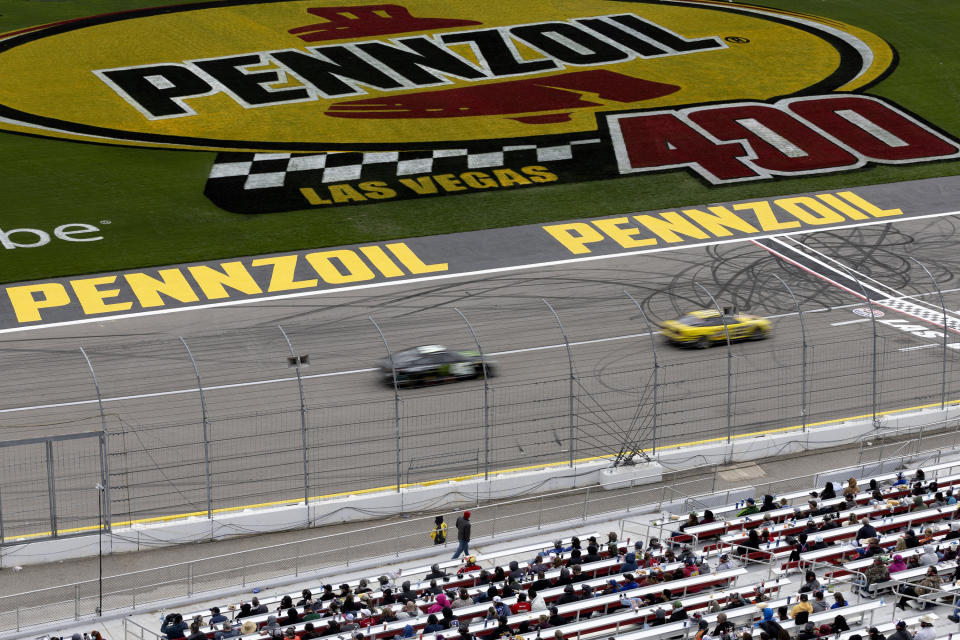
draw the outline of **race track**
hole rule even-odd
[[[484,447],[483,384],[480,380],[400,391],[400,481],[415,482],[482,472],[486,461],[491,471],[565,461],[569,458],[569,364],[561,333],[544,299],[556,309],[570,341],[574,371],[574,456],[579,459],[653,445],[655,417],[657,446],[727,436],[727,351],[723,346],[704,351],[672,348],[657,337],[658,402],[652,404],[653,354],[643,318],[623,291],[630,291],[654,323],[711,303],[694,282],[699,282],[724,305],[773,318],[774,338],[732,346],[731,433],[738,434],[801,424],[801,330],[791,297],[773,275],[784,278],[806,312],[807,421],[816,422],[870,413],[872,396],[872,332],[865,302],[840,286],[843,267],[851,269],[884,314],[878,323],[878,408],[884,411],[940,401],[942,351],[932,323],[885,307],[890,298],[917,296],[910,304],[936,311],[940,303],[928,276],[909,256],[927,265],[943,289],[947,310],[960,310],[958,220],[950,216],[797,236],[792,251],[807,255],[806,261],[779,259],[761,244],[748,241],[510,273],[481,279],[465,277],[301,298],[5,334],[0,340],[3,369],[0,415],[4,441],[101,429],[93,381],[79,347],[90,357],[102,391],[110,451],[111,510],[114,522],[206,509],[204,423],[196,377],[181,336],[194,356],[204,389],[214,509],[303,497],[301,414],[306,420],[310,496],[394,485],[398,476],[393,392],[370,369],[385,349],[368,315],[376,319],[393,349],[430,343],[471,350],[474,341],[454,306],[470,320],[500,375],[490,381],[489,450]],[[0,449],[0,500],[6,537],[48,531],[46,451],[40,443]],[[86,527],[96,522],[98,462],[95,440],[54,445],[57,528]],[[302,415],[295,370],[288,365],[289,351],[279,324],[299,355],[310,355],[303,382],[306,410]],[[957,351],[948,348],[948,400],[959,392]]]

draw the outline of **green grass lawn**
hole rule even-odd
[[[102,225],[105,240],[91,243],[54,242],[35,249],[0,250],[0,281],[6,282],[135,267],[533,223],[789,193],[960,174],[960,160],[917,166],[878,167],[825,177],[795,179],[710,188],[683,172],[511,191],[505,190],[341,208],[255,215],[232,214],[216,208],[202,194],[214,153],[111,147],[0,133],[0,188],[3,194],[0,228],[32,227],[49,231],[61,224],[78,222]],[[960,138],[960,62],[956,37],[960,16],[960,3],[955,0],[927,0],[923,3],[904,0],[767,0],[764,5],[834,18],[866,29],[888,40],[900,54],[899,67],[868,93],[886,97]],[[175,3],[111,0],[0,0],[0,31],[117,10]]]

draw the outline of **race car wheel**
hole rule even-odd
[[[710,341],[708,337],[702,335],[695,343],[695,347],[701,349],[707,349],[710,345]]]
[[[492,365],[488,364],[486,366],[487,379],[492,378],[496,376],[495,368]],[[475,364],[476,376],[478,378],[483,378],[484,370],[483,364]]]
[[[758,327],[753,330],[749,336],[751,340],[762,340],[768,338],[768,332],[762,328]]]

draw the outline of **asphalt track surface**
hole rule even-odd
[[[97,370],[110,432],[112,505],[115,522],[205,509],[203,430],[195,373],[179,336],[192,348],[205,389],[215,509],[303,497],[299,391],[279,324],[287,331],[296,353],[311,355],[304,372],[311,497],[388,486],[397,482],[393,393],[370,368],[385,350],[368,315],[376,318],[393,349],[425,343],[472,349],[472,337],[453,307],[468,316],[500,375],[490,381],[490,448],[484,453],[482,381],[401,390],[401,482],[423,481],[480,472],[488,454],[491,470],[561,463],[569,458],[568,361],[558,325],[543,300],[550,301],[565,325],[575,369],[575,458],[615,454],[626,445],[652,446],[652,352],[644,321],[623,290],[631,292],[654,324],[711,303],[693,283],[698,281],[724,304],[774,319],[774,338],[732,346],[732,435],[800,425],[801,331],[792,300],[773,273],[787,281],[806,313],[808,422],[817,422],[870,413],[872,394],[872,322],[852,311],[867,307],[856,295],[829,280],[829,258],[856,272],[861,282],[936,310],[940,303],[927,275],[909,256],[927,265],[943,289],[947,312],[960,310],[958,220],[951,216],[809,234],[796,238],[821,267],[818,274],[779,259],[760,244],[748,241],[515,272],[491,277],[400,284],[391,287],[15,333],[0,337],[4,374],[0,387],[0,427],[4,441],[100,429],[92,381],[78,347],[83,346]],[[672,348],[656,337],[660,397],[657,406],[657,446],[727,437],[727,350],[722,346],[703,351]],[[940,402],[941,338],[921,335],[933,324],[887,309],[878,328],[878,405],[882,411]],[[47,531],[46,472],[41,444],[3,450],[2,505],[7,537]],[[93,441],[55,446],[58,528],[85,527],[96,521],[98,465]],[[960,397],[958,350],[948,348],[948,398]]]

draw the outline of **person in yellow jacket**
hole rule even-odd
[[[447,530],[447,526],[442,515],[438,515],[435,519],[435,525],[433,529],[430,533],[430,536],[433,541],[434,545],[440,545],[446,543]]]
[[[809,617],[813,612],[812,604],[808,601],[808,597],[806,593],[801,593],[799,596],[799,602],[791,609],[790,614],[791,618],[796,619],[798,614],[805,611]]]

